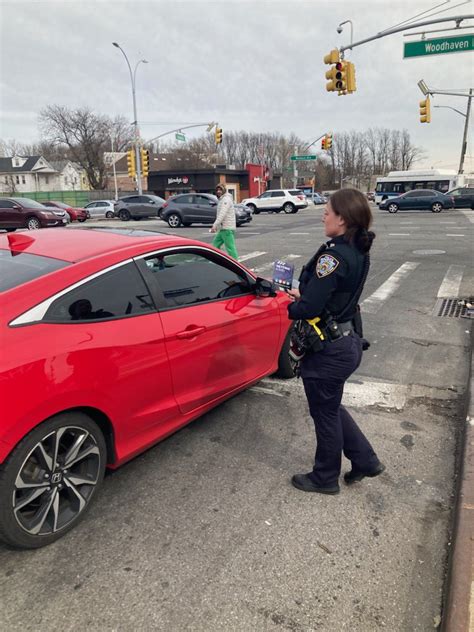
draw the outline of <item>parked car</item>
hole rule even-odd
[[[114,216],[119,218],[123,221],[128,221],[131,219],[137,220],[149,217],[158,217],[161,208],[165,202],[163,198],[153,195],[133,195],[120,198],[118,201],[114,202]]]
[[[85,206],[85,210],[89,213],[90,218],[96,218],[100,217],[113,218],[114,216],[114,200],[98,200],[89,203]]]
[[[3,385],[0,430],[0,538],[15,548],[38,548],[57,540],[82,519],[100,488],[106,467],[116,468],[228,398],[275,372],[281,377],[293,377],[288,357],[289,329],[286,294],[275,290],[271,281],[259,278],[238,262],[208,244],[171,235],[140,230],[82,229],[61,231],[61,239],[52,238],[52,230],[23,235],[0,235],[0,335],[3,343],[0,358],[0,381]]]
[[[316,192],[312,194],[306,194],[309,201],[316,205],[326,204],[328,198]]]
[[[54,201],[43,201],[42,204],[50,208],[64,210],[69,216],[71,222],[76,221],[85,222],[87,218],[87,212],[84,208],[76,207],[72,207],[62,202]]]
[[[277,190],[268,190],[259,196],[242,200],[242,203],[250,208],[255,215],[263,211],[278,212],[282,210],[287,214],[296,213],[301,209],[308,207],[308,202],[304,193],[297,189],[281,189]]]
[[[410,191],[399,196],[387,199],[378,204],[380,209],[387,210],[391,213],[396,213],[399,209],[406,210],[430,209],[433,213],[438,213],[445,209],[449,209],[454,207],[454,202],[452,197],[434,190],[428,189],[420,189]]]
[[[65,211],[49,208],[32,199],[21,197],[0,197],[0,229],[6,229],[7,232],[12,232],[19,228],[26,228],[30,230],[56,226],[63,226],[67,224],[67,217]]]
[[[469,208],[474,210],[474,187],[465,187],[463,188],[457,188],[450,191],[446,194],[453,198],[454,202],[455,208]]]
[[[188,193],[174,196],[170,198],[163,204],[159,215],[162,220],[167,222],[169,226],[176,228],[182,225],[189,226],[193,223],[213,224],[216,218],[217,205],[218,201],[217,197],[212,194],[198,193]],[[252,214],[250,209],[242,204],[234,205],[236,216],[236,224],[239,226],[252,220]]]

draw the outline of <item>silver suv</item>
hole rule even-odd
[[[242,200],[242,203],[251,209],[254,215],[264,211],[277,212],[283,211],[288,214],[295,213],[299,210],[308,206],[307,199],[303,192],[297,189],[277,189],[273,190],[268,190],[259,196]]]

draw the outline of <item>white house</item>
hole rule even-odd
[[[0,192],[13,194],[17,193],[60,190],[60,181],[59,174],[55,168],[42,156],[15,156],[11,157],[0,157]]]
[[[64,160],[60,161],[51,161],[50,164],[57,170],[59,177],[59,190],[64,191],[88,190],[88,180],[85,172],[79,164],[68,160]]]

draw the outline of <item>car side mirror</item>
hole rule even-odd
[[[277,295],[273,284],[270,280],[261,278],[262,277],[257,277],[254,287],[254,291],[256,296],[264,298],[273,297]]]
[[[16,204],[15,204],[11,207],[16,210],[20,210],[21,208],[22,207]]]
[[[213,201],[211,201],[210,204],[212,206],[217,206],[217,202]]]

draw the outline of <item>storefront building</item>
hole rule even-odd
[[[226,185],[228,191],[237,203],[243,199],[256,196],[271,187],[270,171],[262,165],[247,164],[245,169],[214,168],[208,169],[184,170],[163,170],[150,172],[148,179],[148,191],[166,199],[179,193],[197,192],[204,193],[215,193],[216,184],[222,183]]]

